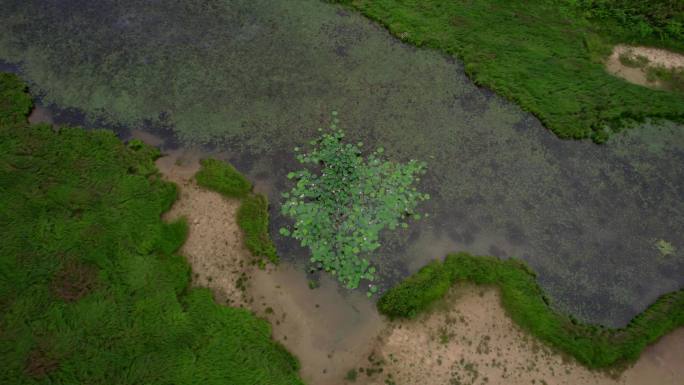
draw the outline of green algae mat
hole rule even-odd
[[[684,126],[675,123],[647,121],[612,137],[601,147],[589,141],[563,141],[516,105],[473,83],[458,60],[434,50],[416,48],[390,35],[385,28],[346,8],[317,1],[216,0],[155,2],[143,1],[70,1],[54,2],[5,0],[0,18],[0,59],[17,65],[33,93],[47,104],[83,111],[90,125],[109,124],[134,128],[157,124],[171,128],[182,144],[203,143],[231,153],[230,160],[240,172],[270,188],[271,235],[283,260],[306,263],[306,252],[276,233],[288,221],[279,214],[280,193],[290,190],[285,175],[297,166],[292,149],[317,136],[317,127],[326,127],[331,111],[339,111],[340,124],[352,142],[364,141],[366,148],[382,147],[398,161],[425,160],[429,165],[419,187],[433,198],[422,207],[431,217],[418,226],[384,235],[376,256],[381,292],[430,261],[454,251],[467,251],[478,255],[517,256],[532,267],[557,310],[576,315],[579,319],[616,326],[623,325],[663,294],[679,289],[684,283]]]
[[[217,305],[207,289],[190,288],[190,269],[184,258],[175,253],[184,241],[187,228],[183,221],[166,224],[159,217],[176,199],[175,185],[162,181],[152,161],[159,152],[138,142],[126,146],[109,131],[92,131],[63,127],[57,133],[48,125],[29,126],[25,122],[27,103],[21,92],[24,87],[13,75],[0,74],[0,138],[0,230],[3,234],[0,249],[0,335],[1,384],[303,384],[298,376],[299,362],[279,344],[271,340],[271,325],[245,310]]]

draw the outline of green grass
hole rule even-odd
[[[0,372],[1,384],[301,384],[298,374],[299,362],[271,337],[271,325],[245,310],[217,305],[208,290],[189,287],[190,270],[185,258],[175,254],[186,238],[187,227],[184,221],[166,224],[160,218],[176,198],[176,187],[160,178],[152,160],[159,154],[156,150],[136,142],[125,146],[109,131],[87,131],[77,128],[62,127],[57,133],[48,125],[29,126],[25,120],[27,110],[23,84],[7,75],[0,75],[3,84],[0,116],[23,116],[22,121],[3,121],[0,125],[0,221],[0,358],[3,368]]]
[[[238,226],[242,229],[245,235],[245,245],[254,256],[266,258],[276,265],[279,260],[275,247],[270,237],[268,228],[269,222],[268,201],[266,197],[252,192],[252,184],[230,164],[214,159],[203,159],[201,163],[201,168],[195,177],[199,185],[211,190],[218,192],[229,198],[237,198],[241,200],[237,215]]]
[[[247,247],[253,255],[266,258],[273,263],[277,264],[279,260],[275,247],[269,235],[268,226],[269,222],[268,203],[267,198],[260,194],[252,194],[243,198],[237,214],[237,222],[240,227],[245,233],[245,243]]]
[[[244,198],[249,194],[252,188],[252,184],[230,164],[214,159],[203,159],[201,162],[201,169],[195,176],[197,183],[201,186],[218,192],[230,198]]]
[[[31,108],[32,104],[30,95],[26,93],[26,85],[18,78],[14,75],[5,73],[0,73],[0,124],[7,125],[17,123],[25,120]]]
[[[654,90],[631,84],[606,72],[602,60],[610,53],[612,45],[618,42],[656,44],[684,52],[684,40],[663,33],[654,38],[654,27],[636,36],[635,25],[643,27],[636,19],[620,24],[612,13],[600,12],[607,9],[622,14],[608,5],[600,9],[590,2],[574,2],[551,0],[516,1],[504,0],[462,1],[429,0],[343,0],[337,2],[345,3],[384,25],[394,34],[403,40],[418,46],[431,47],[459,57],[464,63],[466,72],[476,83],[489,87],[534,114],[550,129],[562,138],[591,138],[597,142],[604,142],[610,134],[623,128],[628,122],[648,118],[664,118],[684,122],[684,94]],[[675,10],[659,19],[660,24],[683,19],[684,10]]]
[[[557,312],[549,305],[550,301],[539,286],[533,272],[521,261],[514,259],[503,260],[493,257],[478,257],[463,253],[447,255],[444,262],[432,262],[418,272],[384,294],[377,304],[380,312],[392,318],[402,317],[411,318],[429,309],[431,305],[444,296],[451,286],[457,282],[466,281],[481,285],[494,285],[500,289],[503,306],[514,321],[539,339],[560,350],[573,356],[580,362],[592,368],[598,368],[627,363],[636,360],[645,347],[676,328],[684,325],[684,290],[663,295],[645,311],[634,318],[625,328],[613,329],[582,323],[572,317]]]

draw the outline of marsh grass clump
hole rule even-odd
[[[622,52],[618,58],[621,64],[627,67],[634,68],[644,68],[649,64],[649,60],[645,56],[639,55],[635,55],[629,52]]]
[[[156,170],[153,161],[159,152],[138,142],[126,146],[109,131],[62,127],[57,134],[49,125],[28,126],[24,98],[5,95],[19,95],[26,87],[15,81],[12,90],[1,89],[0,116],[14,118],[0,122],[0,228],[2,235],[0,247],[0,326],[0,357],[3,367],[0,373],[0,384],[66,383],[101,384],[184,384],[200,381],[205,384],[254,384],[301,385],[298,360],[271,338],[271,326],[246,310],[216,305],[209,290],[190,287],[190,268],[184,258],[176,253],[186,238],[187,228],[185,222],[163,223],[160,215],[169,208],[177,196],[175,185],[164,181]],[[23,120],[15,119],[17,111],[24,111]]]
[[[684,290],[663,295],[645,311],[637,316],[624,328],[612,329],[597,325],[583,323],[575,318],[558,312],[550,306],[550,301],[538,284],[534,273],[521,261],[514,259],[503,260],[495,257],[478,257],[463,253],[449,254],[443,262],[434,261],[383,295],[377,305],[380,312],[392,318],[412,318],[424,311],[446,294],[451,285],[464,281],[472,282],[479,285],[495,285],[500,289],[503,307],[514,321],[539,339],[560,350],[573,356],[580,362],[592,368],[598,368],[627,363],[636,360],[645,347],[676,328],[684,325]]]
[[[252,184],[239,172],[231,165],[216,159],[211,158],[200,160],[201,167],[200,171],[194,176],[199,185],[208,189],[216,191],[230,198],[244,198],[249,194],[252,188]]]
[[[261,194],[252,193],[252,183],[230,164],[213,158],[201,160],[201,169],[195,176],[198,185],[217,192],[227,197],[240,199],[240,204],[237,214],[237,224],[243,231],[245,235],[245,245],[254,256],[265,258],[276,265],[279,260],[275,247],[270,237],[268,227],[269,223],[268,202],[267,198]]]

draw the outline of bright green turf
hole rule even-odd
[[[612,44],[620,42],[635,42],[656,43],[684,51],[684,33],[675,36],[661,33],[662,40],[656,40],[651,32],[636,40],[632,18],[622,24],[616,23],[614,15],[605,10],[624,15],[630,4],[616,10],[613,5],[597,9],[581,2],[585,7],[571,6],[569,1],[553,0],[512,1],[508,0],[457,1],[433,0],[341,0],[369,17],[378,21],[403,40],[419,46],[432,47],[457,56],[464,62],[466,71],[476,83],[489,87],[517,103],[537,116],[547,127],[563,138],[592,138],[598,142],[605,141],[612,132],[624,127],[625,121],[654,117],[668,118],[680,122],[684,121],[684,93],[658,91],[631,84],[606,72],[601,61],[610,53]],[[684,3],[672,2],[670,19],[684,21]]]
[[[216,305],[207,289],[189,288],[190,269],[184,258],[174,253],[185,240],[186,224],[182,221],[166,225],[159,217],[176,199],[176,186],[161,180],[153,162],[157,151],[138,142],[125,146],[111,132],[61,128],[57,134],[47,125],[27,126],[23,85],[13,75],[0,74],[1,116],[21,110],[25,121],[16,123],[3,121],[0,125],[0,272],[0,384],[223,384],[250,385],[303,384],[298,375],[298,360],[272,339],[270,325],[245,310]]]
[[[580,362],[590,367],[595,368],[627,363],[636,359],[646,346],[676,328],[684,325],[684,290],[663,295],[657,301],[631,321],[625,328],[613,329],[582,323],[573,318],[554,311],[549,305],[549,300],[537,283],[534,273],[521,261],[514,259],[504,260],[492,257],[476,257],[463,252],[447,256],[443,263],[434,261],[383,295],[377,304],[380,312],[391,317],[413,317],[429,308],[431,304],[443,297],[452,285],[461,281],[469,281],[477,284],[494,285],[500,288],[503,306],[514,321],[540,339],[575,357]]]

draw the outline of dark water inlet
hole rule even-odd
[[[317,128],[325,126],[331,110],[340,111],[341,123],[352,140],[365,142],[367,148],[381,144],[395,160],[415,158],[427,161],[430,169],[420,186],[434,198],[424,206],[431,219],[385,237],[381,253],[375,257],[385,288],[433,259],[455,250],[524,258],[539,274],[540,281],[559,307],[590,321],[621,326],[661,294],[684,286],[684,127],[667,122],[644,123],[600,147],[588,142],[559,140],[530,115],[488,91],[475,86],[464,74],[459,62],[438,53],[407,46],[362,17],[318,1],[230,1],[208,0],[194,2],[102,1],[60,1],[54,2],[2,0],[4,12],[0,16],[0,59],[16,63],[45,103],[82,111],[87,125],[99,124],[117,129],[125,140],[125,130],[141,129],[180,139],[163,146],[202,144],[231,154],[228,159],[262,185],[274,204],[272,231],[282,255],[296,262],[305,260],[304,251],[279,236],[276,229],[285,221],[278,214],[279,193],[288,189],[285,174],[297,166],[290,150],[314,137]],[[676,251],[666,255],[656,247],[659,240],[671,244]]]

